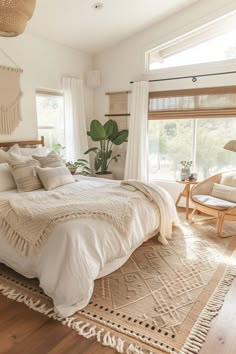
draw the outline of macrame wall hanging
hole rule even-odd
[[[7,66],[0,65],[0,134],[11,134],[18,126],[21,121],[21,114],[20,101],[22,94],[20,86],[20,76],[22,71],[2,49],[0,49],[16,67],[15,68]]]

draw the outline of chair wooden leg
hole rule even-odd
[[[222,237],[222,232],[224,221],[224,214],[222,214],[221,217],[219,229],[219,237]]]
[[[223,214],[219,212],[217,218],[217,227],[216,225],[217,231],[217,236],[220,237],[221,237],[222,228],[223,224],[224,218]]]
[[[189,219],[189,223],[193,223],[193,217],[197,211],[197,208],[194,208],[194,209],[190,215]]]

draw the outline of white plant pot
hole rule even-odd
[[[181,176],[180,174],[181,181],[184,181],[188,179],[190,175],[190,168],[182,168],[181,171]]]

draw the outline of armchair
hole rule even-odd
[[[194,209],[190,216],[190,222],[193,222],[193,217],[196,212],[199,211],[211,216],[210,219],[216,219],[217,223],[217,235],[221,237],[224,221],[227,220],[236,221],[236,171],[230,171],[217,174],[203,181],[197,185],[192,188],[190,195],[191,200],[194,205]]]

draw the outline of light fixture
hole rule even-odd
[[[104,4],[100,2],[96,2],[98,3],[94,3],[93,8],[96,10],[102,10],[104,8]]]
[[[224,149],[231,151],[236,152],[236,140],[233,140],[229,141],[229,142],[225,144]]]
[[[35,7],[36,0],[0,0],[0,36],[5,37],[13,37],[18,35],[24,32],[27,22],[32,16],[34,11]]]

